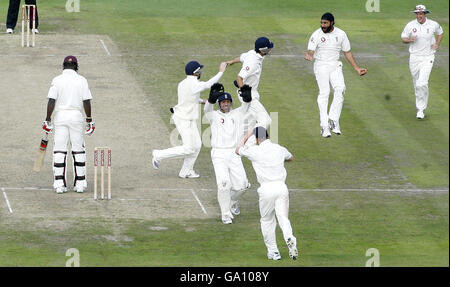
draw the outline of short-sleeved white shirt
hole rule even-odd
[[[351,46],[348,37],[344,31],[336,27],[334,27],[333,31],[328,33],[324,33],[321,28],[317,29],[311,36],[309,40],[308,46],[308,50],[315,51],[314,56],[315,59],[321,61],[338,61],[340,57],[341,50],[347,52],[351,50]]]
[[[285,182],[287,174],[286,170],[284,167],[284,161],[289,159],[293,156],[286,148],[270,141],[268,138],[260,144],[248,147],[246,146],[240,148],[238,152],[241,156],[245,156],[251,161],[257,177],[258,182],[261,184],[269,182],[280,181]]]
[[[417,36],[416,41],[409,43],[409,51],[411,55],[420,56],[429,56],[437,52],[430,47],[436,42],[435,35],[442,35],[443,31],[442,27],[435,21],[428,19],[421,25],[416,19],[407,24],[401,34],[401,38],[409,38],[412,36]]]
[[[242,64],[242,67],[238,75],[240,77],[243,79],[243,83],[249,85],[252,89],[252,97],[258,99],[259,99],[259,94],[257,91],[259,84],[260,78],[262,71],[262,64],[265,57],[262,56],[254,50],[251,50],[247,52],[240,55],[240,60]]]
[[[55,99],[55,111],[68,110],[77,110],[82,111],[83,107],[83,101],[93,99],[86,79],[75,71],[71,69],[64,69],[61,75],[54,78],[51,83],[51,86],[48,93],[47,98]]]

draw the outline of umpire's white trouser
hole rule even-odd
[[[428,88],[428,83],[430,74],[433,66],[434,60],[434,54],[429,56],[415,56],[411,55],[410,58],[409,64],[411,75],[412,75],[415,92],[416,100],[416,108],[419,110],[425,110],[427,107],[429,93]]]
[[[345,84],[342,69],[342,62],[338,61],[327,62],[323,61],[316,61],[314,63],[314,71],[319,90],[319,94],[317,100],[320,118],[320,127],[328,126],[328,120],[339,121],[343,105],[345,88]],[[333,100],[328,113],[328,105],[330,90],[330,83],[334,91]]]
[[[269,253],[278,252],[278,247],[277,247],[275,230],[276,228],[276,219],[278,219],[278,223],[282,231],[285,242],[288,238],[292,238],[296,243],[296,239],[293,235],[291,224],[288,218],[289,208],[289,194],[288,189],[285,183],[281,181],[278,182],[273,182],[263,183],[257,190],[259,197],[259,205],[261,218],[260,220],[262,233],[263,235],[264,241]]]
[[[57,111],[54,116],[54,134],[53,157],[54,188],[61,187],[67,187],[66,179],[67,181],[66,165],[68,146],[69,139],[70,140],[73,159],[74,185],[86,188],[87,187],[86,174],[86,162],[85,145],[83,137],[84,136],[85,126],[82,113],[78,110],[64,110],[60,111]]]
[[[236,155],[234,148],[230,149],[223,149],[213,148],[211,151],[211,157],[214,168],[218,190],[217,194],[219,205],[221,210],[222,220],[228,218],[234,218],[230,210],[232,200],[236,202],[246,189],[248,185],[248,181],[244,167],[240,156]]]
[[[181,137],[183,143],[182,145],[162,150],[155,150],[155,155],[158,160],[162,160],[166,159],[184,157],[184,161],[182,167],[180,171],[180,176],[185,175],[189,173],[194,167],[195,162],[201,149],[202,144],[199,132],[197,126],[197,120],[185,120],[173,115],[173,119],[177,129]]]

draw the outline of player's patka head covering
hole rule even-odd
[[[422,4],[418,4],[420,5],[416,5],[413,11],[410,12],[414,13],[423,12],[427,14],[432,12],[428,11],[430,10],[427,10],[426,6]]]
[[[185,67],[185,71],[186,75],[192,75],[199,72],[204,66],[199,63],[200,62],[194,61],[190,61]]]
[[[334,22],[334,18],[333,14],[329,13],[331,12],[327,12],[322,15],[321,20],[326,20],[332,22]]]

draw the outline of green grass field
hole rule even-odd
[[[39,3],[40,31],[71,34],[106,34],[119,46],[123,60],[149,98],[148,104],[157,107],[163,120],[169,126],[168,108],[175,104],[177,83],[184,78],[184,64],[195,58],[205,65],[203,78],[209,78],[217,72],[219,62],[231,59],[252,48],[255,38],[265,35],[275,43],[273,55],[266,59],[260,85],[261,101],[269,112],[278,112],[278,129],[279,143],[287,147],[295,156],[295,162],[287,164],[289,187],[299,189],[330,189],[326,191],[291,192],[290,219],[300,244],[301,260],[290,261],[280,233],[277,229],[278,242],[283,258],[281,262],[269,262],[265,256],[265,248],[259,226],[259,216],[255,191],[243,197],[243,213],[232,226],[222,226],[216,219],[176,220],[161,219],[157,223],[143,220],[99,221],[81,220],[75,229],[59,231],[48,228],[35,228],[25,222],[18,226],[5,225],[0,217],[0,266],[65,266],[65,249],[76,246],[80,250],[82,266],[365,266],[366,250],[373,247],[380,251],[381,266],[449,266],[448,188],[449,184],[449,39],[448,1],[423,1],[432,12],[429,17],[441,23],[445,33],[430,79],[430,96],[427,117],[421,122],[415,118],[414,92],[408,66],[408,47],[400,42],[400,34],[406,23],[415,17],[409,12],[417,3],[413,1],[381,1],[380,13],[366,13],[364,1],[310,1],[237,1],[199,0],[195,1],[93,0],[80,2],[81,13],[66,13],[64,0],[49,0]],[[337,26],[345,30],[352,44],[352,50],[360,66],[368,68],[367,76],[359,77],[344,59],[344,74],[347,88],[341,120],[342,136],[324,140],[319,133],[316,84],[311,63],[304,61],[301,56],[313,31],[319,27],[320,17],[327,10],[334,14]],[[102,242],[100,236],[111,233],[114,224],[121,224],[125,236],[135,239],[126,243]],[[208,148],[203,148],[195,167],[200,174],[214,177]],[[229,90],[240,68],[236,65],[229,68],[221,80]],[[447,192],[397,192],[385,190],[405,187],[416,189],[446,189]],[[6,22],[7,0],[0,3],[0,23]],[[255,176],[249,161],[244,161],[251,183],[256,186]],[[164,231],[152,231],[147,227],[156,225],[169,227]],[[202,185],[213,189],[215,182],[211,181]],[[343,189],[358,189],[358,191],[339,191]]]

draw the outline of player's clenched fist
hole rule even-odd
[[[365,68],[357,68],[356,70],[359,75],[362,76],[366,74],[367,73],[367,69]]]

